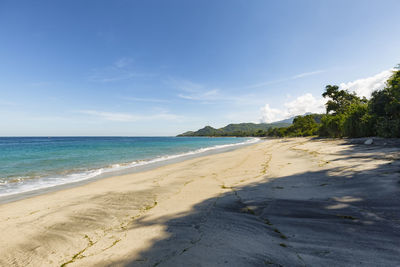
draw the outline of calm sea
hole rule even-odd
[[[256,139],[242,138],[218,138],[196,137],[0,137],[0,196],[5,196],[90,179],[103,174],[153,163],[200,153],[211,150],[248,143],[256,142]]]

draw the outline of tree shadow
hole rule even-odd
[[[198,204],[189,212],[162,218],[156,221],[150,221],[144,216],[137,219],[135,225],[144,226],[159,224],[166,226],[166,234],[163,238],[152,240],[152,246],[133,259],[114,264],[128,266],[289,266],[399,266],[400,259],[400,160],[388,163],[380,164],[376,168],[358,172],[351,175],[336,175],[342,170],[337,168],[327,168],[321,171],[307,172],[275,179],[268,179],[261,183],[228,189],[226,193]],[[350,149],[340,153],[351,158],[354,151]],[[359,144],[353,144],[359,153],[364,153]]]

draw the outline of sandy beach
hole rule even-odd
[[[269,140],[232,151],[200,157],[138,173],[108,178],[80,186],[0,205],[0,266],[254,266],[398,266],[400,262],[400,147],[394,140],[377,140],[371,145],[364,145],[362,140],[314,140],[307,138]]]

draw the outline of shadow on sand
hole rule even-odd
[[[152,240],[152,246],[137,258],[119,263],[128,266],[400,266],[400,160],[390,159],[375,168],[363,171],[349,172],[334,167],[316,172],[308,172],[276,179],[270,179],[266,182],[243,187],[228,189],[226,193],[198,204],[190,212],[172,217],[166,217],[152,223],[165,225],[167,229],[166,239]],[[381,146],[368,146],[353,143],[351,149],[341,152],[341,161],[347,157],[354,160],[354,169],[362,159],[373,160],[374,150],[385,151]],[[396,153],[383,153],[385,157],[398,156],[399,149],[388,146],[388,150]],[[142,225],[150,225],[145,216],[136,221]]]

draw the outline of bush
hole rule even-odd
[[[349,106],[344,114],[343,129],[343,135],[349,137],[358,137],[369,136],[374,135],[373,126],[372,116],[368,112],[368,105],[364,103],[354,103]]]
[[[304,116],[297,116],[293,121],[293,125],[288,128],[286,133],[290,136],[307,136],[316,135],[318,132],[319,126],[315,120],[315,115],[308,115]]]
[[[344,114],[340,114],[332,115],[326,114],[326,115],[322,117],[321,124],[321,126],[319,130],[319,134],[322,136],[329,137],[342,137],[343,135],[343,125],[345,118]]]
[[[377,119],[376,126],[376,132],[378,136],[389,138],[396,138],[400,137],[400,121],[399,119],[395,119],[391,120],[386,117],[380,117]]]

